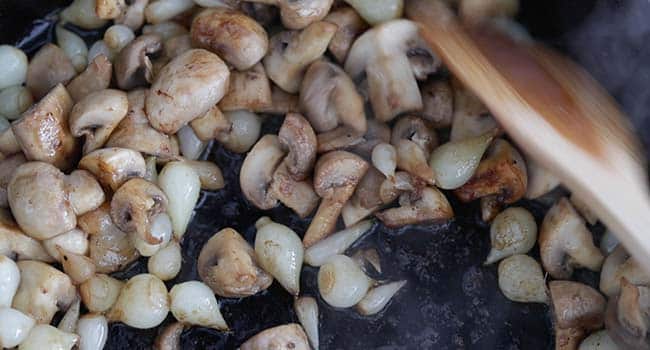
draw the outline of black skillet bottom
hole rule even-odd
[[[356,249],[374,247],[380,253],[383,271],[378,277],[389,280],[407,279],[408,283],[384,312],[376,317],[364,318],[349,310],[335,310],[320,302],[321,321],[321,349],[552,349],[553,343],[549,311],[545,305],[512,303],[503,297],[497,286],[495,266],[483,267],[482,263],[489,249],[488,228],[478,220],[477,205],[463,206],[453,202],[457,217],[449,224],[411,227],[391,231],[377,224]],[[521,19],[536,36],[580,59],[621,100],[647,141],[650,136],[643,128],[650,120],[646,107],[650,106],[650,67],[641,63],[650,56],[650,49],[641,44],[650,36],[650,26],[639,22],[632,27],[625,24],[631,13],[650,13],[650,6],[646,0],[580,0],[572,1],[557,0],[553,1],[523,1]],[[196,260],[203,243],[222,227],[233,227],[253,241],[255,220],[264,214],[289,226],[299,233],[303,233],[309,222],[295,219],[284,207],[263,213],[249,205],[241,196],[237,177],[243,157],[227,152],[216,145],[207,157],[221,166],[227,181],[226,189],[213,193],[202,193],[200,203],[183,242],[183,268],[177,279],[168,284],[197,279]],[[267,292],[241,300],[221,300],[223,314],[233,331],[228,334],[194,326],[182,334],[183,349],[233,349],[260,330],[297,320],[291,307],[293,299],[275,282]],[[51,36],[51,23],[46,20],[37,20],[67,1],[16,1],[0,1],[0,43],[16,43],[31,53]],[[106,349],[149,349],[158,330],[139,330],[113,323]],[[302,288],[304,294],[316,296],[315,269],[306,266],[303,271]],[[146,259],[140,259],[133,267],[117,276],[123,278],[146,271]],[[522,203],[532,210],[539,222],[545,211],[540,203]],[[579,271],[576,278],[594,285],[597,274]],[[266,132],[277,131],[279,120],[275,118],[264,123]],[[595,16],[586,16],[592,11],[602,14]],[[32,34],[27,37],[24,28],[29,28]],[[173,321],[171,315],[165,322]]]

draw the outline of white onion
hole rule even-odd
[[[356,195],[351,198],[346,202],[341,211],[341,216],[346,227],[349,227],[359,222],[374,212],[378,209],[378,207],[364,208],[359,199]]]
[[[32,94],[31,94],[30,90],[23,86],[19,85],[15,85],[6,88],[0,91],[0,114],[11,120],[14,120],[20,117],[22,113],[28,109],[34,103]]]
[[[261,130],[261,118],[254,113],[243,110],[224,112],[224,114],[231,123],[231,131],[223,136],[219,136],[217,139],[224,147],[233,152],[240,153],[247,152],[256,142],[260,136]]]
[[[223,175],[220,168],[216,164],[206,160],[207,161],[187,161],[187,163],[198,173],[201,184],[201,188],[204,190],[217,190],[223,188],[225,185]]]
[[[381,311],[398,291],[406,284],[406,281],[398,281],[385,284],[371,289],[361,301],[356,306],[359,313],[366,316],[373,315]]]
[[[0,90],[11,86],[23,84],[26,80],[26,77],[28,65],[28,59],[23,51],[13,46],[7,45],[0,45]]]
[[[12,348],[18,345],[25,340],[29,333],[36,323],[34,319],[17,310],[6,307],[0,307],[0,348]]]
[[[96,29],[105,25],[107,21],[99,18],[97,15],[95,10],[96,0],[74,0],[73,3],[63,10],[60,14],[61,23],[69,22],[78,26],[84,29]]]
[[[603,253],[603,254],[607,256],[613,252],[615,248],[619,245],[619,241],[615,234],[610,230],[606,230],[602,237],[601,236],[600,248]]]
[[[108,337],[108,324],[106,318],[100,314],[89,314],[83,316],[79,321],[77,325],[76,332],[80,338],[78,350],[102,350],[104,347]]]
[[[394,147],[387,143],[379,143],[373,148],[371,157],[373,165],[385,176],[388,178],[394,176],[396,167],[397,157],[397,153]]]
[[[142,30],[143,34],[155,34],[159,35],[162,39],[164,41],[177,36],[184,35],[188,33],[187,29],[181,25],[175,22],[171,21],[155,24],[145,25]]]
[[[70,307],[66,311],[63,317],[59,322],[57,328],[62,331],[69,333],[75,333],[77,322],[79,318],[80,314],[80,307],[81,301],[79,297],[77,297]]]
[[[145,17],[147,22],[157,24],[166,21],[190,9],[194,6],[194,0],[158,0],[150,3],[145,9]]]
[[[158,180],[159,187],[161,188],[168,198],[168,213],[171,219],[174,235],[179,242],[185,232],[193,212],[194,207],[198,200],[201,186],[199,176],[190,165],[183,162],[174,161],[167,163],[160,173]]]
[[[83,39],[76,34],[64,28],[60,25],[58,25],[55,30],[56,32],[57,42],[60,47],[70,59],[77,73],[82,72],[86,67],[88,63],[88,49]]]
[[[186,158],[191,160],[195,160],[199,158],[201,154],[207,146],[208,142],[201,141],[197,136],[191,127],[186,125],[180,129],[177,133],[179,144],[180,151],[182,155]]]
[[[526,209],[518,207],[510,207],[497,215],[493,221],[490,228],[490,235],[492,247],[485,262],[486,265],[491,264],[503,258],[517,254],[526,254],[533,247],[537,240],[537,226],[534,217]]]
[[[346,250],[357,240],[372,227],[372,223],[369,219],[358,223],[350,227],[329,236],[308,248],[305,253],[305,262],[310,265],[317,267],[323,265],[331,257],[335,255],[342,254]]]
[[[181,248],[177,241],[172,241],[149,258],[147,266],[148,268],[148,272],[156,276],[162,280],[167,281],[173,279],[180,271],[182,262]]]
[[[331,306],[341,308],[345,308],[353,306],[359,302],[366,294],[372,283],[372,280],[366,276],[359,266],[350,258],[344,255],[335,255],[328,260],[328,262],[321,266],[318,273],[318,285],[319,291],[323,299]]]
[[[119,24],[115,24],[110,27],[105,31],[103,39],[104,42],[113,55],[115,56],[126,46],[135,39],[135,35],[133,31],[129,27]]]
[[[304,248],[301,240],[297,234],[287,226],[276,223],[272,221],[267,217],[262,217],[256,223],[257,232],[255,240],[255,252],[258,262],[262,268],[270,274],[290,293],[298,296],[300,288],[300,274],[303,262]]]
[[[102,55],[106,56],[109,61],[113,61],[114,57],[113,53],[111,51],[103,40],[100,40],[92,44],[89,49],[88,56],[88,63],[90,64],[97,56]]]
[[[96,274],[96,267],[93,261],[89,258],[83,255],[75,254],[68,251],[64,250],[59,247],[59,253],[62,257],[62,264],[64,272],[71,278],[74,284],[81,284]]]
[[[79,229],[74,229],[54,237],[41,242],[48,254],[58,261],[60,262],[62,257],[57,248],[57,246],[69,252],[76,254],[85,255],[87,252],[89,247],[88,236],[85,232]]]
[[[45,349],[56,350],[70,350],[78,343],[79,337],[75,334],[64,332],[50,325],[39,324],[33,327],[27,337],[19,346],[18,350],[41,350]]]
[[[21,278],[19,268],[13,260],[3,255],[0,255],[0,307],[10,307],[14,296],[18,288]]]
[[[219,306],[214,294],[210,288],[202,282],[194,281],[190,281],[175,285],[171,290],[169,294],[171,301],[171,311],[175,318],[180,322],[192,325],[197,325],[226,331],[228,327],[220,311]]]
[[[544,275],[540,264],[532,258],[526,255],[514,255],[505,259],[499,264],[498,271],[498,281],[499,287],[503,294],[509,299],[516,302],[531,302],[544,303],[548,301],[548,297]]]
[[[298,318],[298,319],[306,333],[313,350],[319,350],[319,314],[318,305],[314,297],[304,297],[297,298],[294,303],[294,309]]]
[[[403,0],[344,0],[354,8],[365,21],[372,25],[401,17],[403,9]]]
[[[136,234],[129,235],[130,238],[133,245],[142,256],[148,257],[152,256],[166,246],[167,246],[171,239],[172,235],[172,223],[168,214],[164,213],[160,213],[153,217],[152,220],[150,231],[151,236],[161,241],[155,244],[150,244]]]
[[[476,170],[484,153],[494,137],[494,133],[490,132],[479,136],[457,141],[451,141],[435,149],[432,154],[429,163],[435,174],[436,180],[436,186],[443,189],[455,189],[460,187],[468,181],[472,177]]]
[[[79,292],[82,300],[87,309],[92,312],[104,312],[110,309],[116,302],[124,285],[123,282],[107,275],[103,274],[97,274],[79,286]]]
[[[108,319],[112,321],[120,321],[131,327],[142,329],[154,328],[164,321],[169,311],[169,304],[167,288],[163,282],[156,276],[149,274],[140,274],[131,278],[122,289],[116,302],[107,315]]]
[[[620,349],[608,334],[607,330],[602,330],[591,334],[580,343],[578,350],[618,350]]]

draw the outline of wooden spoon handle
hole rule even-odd
[[[586,201],[599,217],[617,236],[631,253],[650,273],[650,204],[644,162],[635,136],[630,130],[628,122],[612,98],[583,69],[556,53],[535,43],[517,43],[488,28],[464,28],[442,2],[426,0],[412,0],[407,3],[406,15],[419,23],[422,36],[458,78],[484,102],[508,133],[526,152],[558,176],[567,187]]]

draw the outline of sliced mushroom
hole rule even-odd
[[[605,324],[609,334],[617,345],[622,349],[634,349],[645,350],[650,349],[650,341],[648,338],[648,331],[650,319],[650,288],[642,286],[636,286],[622,277],[621,290],[621,294],[610,299],[607,308],[605,319]]]
[[[606,301],[600,293],[587,285],[571,281],[550,281],[549,288],[552,302],[554,318],[556,350],[575,350],[584,337],[591,331],[599,329],[603,325],[603,321],[606,305]]]
[[[217,55],[201,49],[193,49],[175,58],[160,71],[147,95],[145,103],[147,116],[153,127],[165,133],[172,134],[178,131],[181,127],[194,119],[203,115],[218,102],[227,92],[229,81],[229,72],[227,66]]]
[[[365,141],[350,148],[355,153],[365,158],[371,158],[371,154],[375,146],[380,143],[390,143],[391,129],[384,123],[380,122],[373,118],[367,119],[367,129],[366,134],[362,137]]]
[[[7,187],[15,171],[18,167],[26,162],[26,160],[23,154],[19,153],[8,157],[0,161],[0,208],[8,208],[9,204],[8,199]]]
[[[603,330],[597,331],[592,333],[580,343],[578,350],[619,350],[619,348],[616,344],[608,334],[607,330]]]
[[[528,182],[527,191],[525,197],[529,199],[536,199],[549,192],[560,185],[560,180],[546,169],[529,156],[527,159],[527,172]]]
[[[298,324],[293,323],[288,325],[277,326],[266,330],[259,333],[242,344],[240,348],[242,350],[266,350],[270,349],[285,350],[307,350],[311,349],[309,345],[308,339],[302,327]]]
[[[71,80],[66,87],[70,95],[74,101],[79,101],[88,95],[94,92],[106,89],[109,87],[112,75],[112,64],[106,56],[102,54],[100,54],[91,61],[84,71]]]
[[[114,64],[115,76],[117,84],[122,90],[130,90],[148,83],[153,80],[152,65],[148,55],[152,55],[162,50],[162,41],[161,37],[155,34],[143,34],[138,37],[121,50],[115,59]]]
[[[391,135],[391,144],[396,147],[399,143],[400,140],[408,140],[413,142],[423,151],[426,158],[428,159],[431,153],[438,145],[438,138],[436,133],[431,124],[420,118],[408,115],[400,118],[393,127]]]
[[[202,190],[219,190],[225,186],[224,179],[220,168],[216,164],[209,161],[186,161],[187,164],[191,166],[198,175],[200,180]]]
[[[227,94],[223,97],[219,103],[219,108],[224,111],[233,111],[243,109],[256,112],[264,110],[264,108],[272,104],[271,86],[264,67],[261,63],[257,63],[248,70],[241,72],[235,71],[231,72],[229,89]]]
[[[298,93],[303,77],[304,73],[308,66],[322,56],[326,50],[329,43],[337,29],[337,25],[327,22],[315,22],[300,31],[285,31],[278,33],[271,37],[270,42],[269,51],[263,61],[265,68],[270,79],[281,88],[287,92],[292,93]]]
[[[599,288],[605,295],[611,298],[619,293],[621,288],[621,280],[624,279],[635,285],[650,285],[650,275],[647,274],[640,263],[628,254],[624,247],[619,245],[604,261],[601,272]]]
[[[586,228],[584,220],[577,213],[566,198],[562,198],[547,213],[542,224],[539,235],[539,242],[541,259],[545,270],[554,278],[570,278],[575,267],[584,267],[597,272],[602,265],[604,257],[600,251],[594,244],[591,232]]]
[[[526,192],[527,186],[527,173],[526,166],[522,157],[517,150],[506,141],[501,139],[496,139],[487,151],[484,158],[480,163],[472,178],[461,187],[453,191],[459,199],[464,202],[468,202],[483,197],[491,195],[496,195],[500,202],[507,204],[513,203],[522,198]]]
[[[435,184],[435,174],[429,165],[427,159],[425,152],[415,142],[408,140],[402,139],[398,141],[396,146],[397,158],[397,167],[419,178],[432,185]]]
[[[299,97],[296,95],[288,93],[281,88],[275,85],[276,84],[271,84],[271,103],[258,111],[261,113],[276,115],[284,115],[291,112],[299,112]]]
[[[278,166],[273,174],[270,189],[271,196],[275,198],[291,209],[302,218],[306,217],[313,212],[314,208],[318,205],[319,199],[318,195],[315,193],[311,179],[308,178],[301,181],[296,181],[294,177],[290,172],[287,162],[288,158],[284,158],[286,159]]]
[[[310,124],[301,114],[291,113],[287,114],[279,131],[278,136],[281,145],[288,153],[286,160],[288,171],[296,181],[301,181],[308,177],[312,170],[316,160],[316,155],[317,141],[315,133]]]
[[[153,350],[182,350],[180,342],[180,338],[182,333],[186,326],[180,322],[174,322],[164,327],[160,332],[154,341]]]
[[[21,119],[14,122],[12,128],[17,141],[28,160],[36,160],[51,163],[61,169],[68,169],[76,161],[77,143],[68,126],[68,115],[72,108],[73,101],[63,85],[58,85],[40,101],[24,113]]]
[[[454,106],[454,93],[452,88],[448,81],[444,80],[429,80],[421,86],[421,91],[423,103],[423,108],[420,114],[423,118],[433,123],[434,127],[439,128],[443,128],[451,126],[453,118]]]
[[[34,238],[41,240],[51,238],[72,229],[76,226],[76,216],[73,209],[68,200],[65,189],[64,174],[57,168],[47,163],[39,162],[27,162],[16,169],[7,189],[9,205],[16,220],[25,233]]]
[[[125,182],[130,178],[139,177],[144,177],[146,170],[144,159],[140,153],[130,149],[114,147],[110,148],[105,148],[96,150],[83,157],[79,163],[79,168],[87,170],[93,174],[101,184],[115,191]]]
[[[76,291],[69,277],[62,272],[42,262],[34,261],[19,261],[17,264],[20,270],[21,276],[21,281],[17,291],[14,297],[12,307],[35,319],[38,324],[49,324],[57,311],[67,309],[75,299]]]
[[[253,248],[244,239],[238,232],[228,227],[218,232],[209,239],[202,248],[198,258],[197,269],[200,277],[218,296],[239,298],[253,295],[268,288],[274,279],[258,266]]]
[[[335,24],[338,28],[328,47],[329,51],[339,63],[343,63],[347,56],[348,52],[357,36],[367,29],[368,25],[353,8],[345,6],[331,11],[324,20],[325,21]]]
[[[69,201],[76,215],[82,215],[99,207],[105,201],[105,194],[99,183],[92,174],[84,170],[75,170],[65,178],[65,189],[67,193]]]
[[[418,34],[417,24],[407,20],[393,20],[379,25],[366,32],[357,39],[350,50],[345,65],[345,70],[355,80],[360,80],[365,72],[368,81],[369,97],[375,116],[381,122],[389,121],[399,114],[406,112],[420,110],[423,106],[422,99],[415,77],[415,73],[425,76],[439,67],[440,62],[429,50],[427,45],[423,43]],[[430,63],[432,69],[427,69],[423,72],[416,72],[408,57],[421,57],[424,62]]]
[[[450,141],[459,141],[468,138],[478,136],[499,127],[494,118],[490,115],[486,106],[471,92],[461,85],[456,81],[451,81],[454,88],[453,102],[454,100],[453,117],[453,122],[450,135]]]
[[[164,43],[164,56],[169,59],[172,59],[191,49],[192,47],[191,36],[188,34],[184,34],[168,38]]]
[[[339,216],[344,205],[352,195],[357,185],[368,169],[369,165],[365,160],[351,153],[344,151],[335,151],[324,154],[317,162],[315,169],[314,186],[316,193],[323,198],[319,206],[318,210],[304,236],[303,241],[304,247],[309,247],[333,232]]]
[[[375,215],[388,227],[400,227],[406,225],[415,224],[448,219],[453,218],[454,214],[451,206],[444,195],[434,187],[425,187],[420,191],[405,193],[400,196],[400,207],[387,209]]]
[[[85,140],[82,153],[86,154],[104,145],[119,122],[126,116],[128,109],[128,103],[127,94],[122,91],[110,89],[106,89],[89,94],[75,105],[70,114],[69,121],[72,134],[77,137],[85,136]]]
[[[250,0],[251,2],[275,5],[279,8],[283,26],[289,29],[302,29],[315,22],[322,20],[328,13],[334,1],[332,0],[301,0],[297,1],[293,0]]]
[[[283,159],[285,154],[281,147],[278,137],[270,134],[264,136],[258,141],[245,158],[240,171],[240,183],[242,192],[247,199],[260,209],[265,210],[271,209],[277,205],[277,200],[269,190],[275,170]]]
[[[39,50],[30,61],[28,68],[27,75],[26,85],[30,90],[37,101],[50,92],[55,87],[59,84],[65,84],[76,76],[76,71],[71,61],[62,49],[55,45],[48,43]]]
[[[16,260],[35,260],[50,263],[56,261],[48,253],[41,243],[33,238],[28,236],[21,231],[8,210],[1,209],[0,212],[0,254],[8,256],[16,255]]]
[[[264,28],[253,19],[238,11],[222,8],[205,9],[195,17],[192,23],[191,32],[192,40],[195,47],[206,49],[215,53],[228,63],[241,71],[251,68],[263,58],[268,49],[268,37]]]
[[[221,111],[218,106],[214,106],[202,116],[195,119],[190,122],[190,125],[199,139],[203,141],[209,141],[216,138],[223,133],[226,134],[230,132],[232,128],[232,123]],[[231,77],[236,74],[231,73]]]

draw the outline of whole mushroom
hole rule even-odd
[[[66,88],[74,101],[79,101],[81,100],[90,93],[106,89],[109,87],[112,78],[113,66],[109,59],[105,55],[100,54],[91,61],[83,72],[78,75],[67,84]]]
[[[83,157],[78,164],[79,168],[86,170],[93,174],[102,185],[114,191],[118,189],[123,183],[132,178],[137,177],[144,177],[146,170],[144,159],[140,153],[134,150],[125,148],[112,147],[110,148],[104,148],[93,151]]]
[[[367,29],[368,25],[353,8],[345,6],[332,10],[323,20],[337,25],[338,28],[328,47],[329,51],[340,64],[344,62],[353,43],[357,36]]]
[[[42,98],[50,91],[59,84],[65,84],[76,76],[76,71],[70,59],[60,47],[54,44],[48,43],[39,50],[30,61],[28,68],[27,75],[26,85],[37,100]]]
[[[123,90],[130,90],[152,81],[153,77],[152,64],[148,55],[152,55],[162,50],[162,39],[159,35],[153,34],[143,34],[138,37],[121,50],[119,54],[114,61],[114,68],[115,76],[118,87]]]
[[[240,348],[242,350],[266,350],[270,349],[285,350],[309,350],[310,348],[307,336],[302,328],[299,324],[292,323],[271,328],[259,333],[242,344]]]

